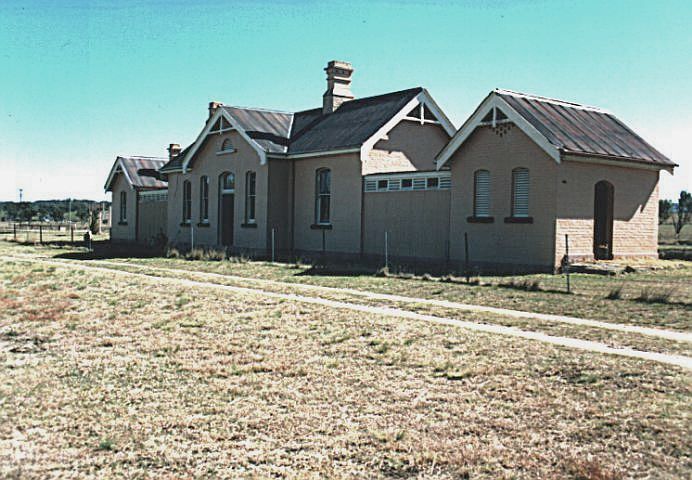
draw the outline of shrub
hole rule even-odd
[[[105,438],[100,441],[97,449],[103,451],[112,451],[114,448],[114,442],[109,438]]]
[[[636,299],[637,301],[647,303],[669,303],[670,298],[673,294],[675,290],[673,288],[660,290],[655,289],[647,287],[642,290],[640,294]]]
[[[182,256],[181,255],[178,249],[174,248],[168,248],[166,252],[166,257],[169,258],[179,258]]]
[[[616,300],[621,299],[621,295],[623,287],[622,286],[618,286],[610,290],[610,291],[606,297],[606,299],[611,300]]]

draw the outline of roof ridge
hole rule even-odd
[[[153,157],[149,156],[133,155],[118,155],[118,158],[127,159],[145,159],[158,160],[162,160],[166,161],[169,159],[166,157]]]
[[[289,115],[294,115],[295,112],[286,111],[282,110],[266,108],[256,107],[251,107],[231,105],[223,105],[222,108],[234,108],[244,110],[250,110],[255,111],[275,113],[279,113]]]
[[[579,109],[592,111],[611,115],[613,114],[609,111],[600,107],[586,105],[559,99],[538,95],[514,91],[509,89],[495,88],[491,93],[505,94],[517,97],[521,97],[569,107]]]

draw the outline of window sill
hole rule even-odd
[[[128,224],[128,222],[126,221],[122,221],[118,222],[118,225],[121,226],[127,226]]]
[[[482,217],[470,216],[468,217],[467,218],[467,222],[470,223],[494,223],[494,217],[490,216],[486,217]]]
[[[181,222],[180,225],[182,227],[190,227],[191,225],[191,223],[189,222]]]
[[[533,217],[505,217],[504,219],[504,223],[526,224],[532,224],[533,222]]]
[[[257,228],[257,223],[242,223],[241,226],[241,228]]]
[[[229,150],[217,151],[216,154],[217,156],[231,154],[236,152],[235,148],[234,150]]]
[[[206,222],[201,222],[197,224],[198,227],[207,228],[211,227],[210,226],[210,224],[207,220]]]
[[[313,230],[332,230],[333,228],[332,224],[313,224],[309,227]]]

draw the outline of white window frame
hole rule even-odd
[[[205,175],[200,177],[200,223],[209,223],[209,185],[210,187],[209,177]]]
[[[256,224],[256,171],[246,171],[245,182],[245,220],[246,224]],[[250,204],[252,207],[252,216],[250,216]]]
[[[316,170],[315,177],[315,225],[331,225],[331,175],[332,171],[328,168],[320,168]],[[322,192],[322,173],[327,173],[328,183],[326,192]],[[326,198],[328,204],[326,221],[321,215],[322,211],[322,204]]]
[[[192,184],[190,180],[185,180],[183,183],[183,208],[182,217],[183,223],[191,223],[192,197]]]
[[[418,172],[411,172],[388,174],[373,174],[364,176],[363,191],[366,193],[400,192],[434,190],[449,190],[451,187],[451,172],[447,171]],[[436,186],[428,186],[429,179],[436,181]],[[410,186],[403,186],[403,181],[410,181]]]

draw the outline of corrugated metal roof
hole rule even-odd
[[[260,109],[255,109],[238,107],[224,106],[223,108],[236,120],[240,127],[268,153],[284,153],[287,151],[288,141],[293,113],[282,112]]]
[[[270,154],[298,154],[328,151],[359,147],[407,104],[410,100],[424,90],[420,87],[376,96],[353,100],[342,104],[335,112],[324,115],[321,107],[294,113],[241,107],[221,106],[230,115],[241,129],[266,152]],[[160,170],[164,173],[179,170],[182,166],[182,162],[192,145],[190,145]]]
[[[554,99],[504,90],[496,90],[492,92],[505,100],[513,109],[534,127],[553,145],[567,154],[602,156],[666,166],[675,166],[673,162],[649,144],[612,114],[599,108],[586,106]]]
[[[163,181],[151,176],[141,175],[140,170],[150,170],[155,171],[160,169],[166,162],[166,158],[150,157],[117,157],[120,164],[125,171],[125,173],[132,183],[135,188],[156,189],[167,188],[167,182]]]

